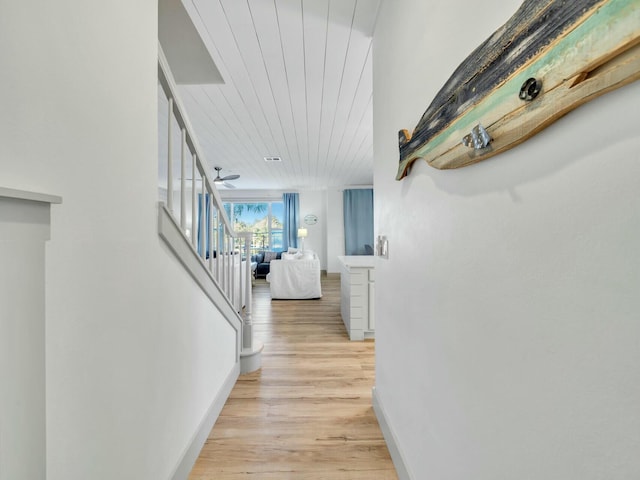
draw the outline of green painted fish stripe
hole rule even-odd
[[[497,105],[502,105],[506,102],[513,102],[523,82],[530,77],[541,78],[550,77],[554,75],[554,70],[567,69],[572,58],[576,58],[585,47],[591,48],[592,42],[597,42],[598,48],[615,48],[621,39],[637,37],[640,31],[640,0],[610,0],[598,8],[592,15],[562,38],[554,45],[530,61],[527,67],[511,73],[510,77],[495,85],[491,91],[485,93],[484,99],[480,94],[475,104],[462,115],[452,120],[446,128],[435,133],[433,137],[424,142],[424,132],[415,132],[411,142],[401,147],[401,162],[398,177],[401,178],[407,163],[418,157],[425,157],[432,151],[448,140],[453,133],[459,136],[460,131],[468,131],[479,122],[483,122],[485,127],[491,124],[486,120],[491,118],[491,111],[495,110]],[[579,72],[580,66],[574,65],[574,71]],[[515,101],[515,108],[521,105],[521,101]],[[424,126],[424,115],[420,125]],[[457,143],[462,137],[454,139]]]

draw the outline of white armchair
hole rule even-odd
[[[320,298],[322,295],[320,277],[320,262],[316,254],[310,251],[306,251],[303,253],[298,252],[294,254],[283,253],[281,260],[272,260],[270,266],[270,272],[267,276],[267,280],[270,285],[271,299],[307,299]]]

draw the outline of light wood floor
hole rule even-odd
[[[261,479],[330,480],[391,480],[397,477],[371,405],[371,390],[374,383],[374,341],[350,342],[340,316],[340,277],[323,277],[323,298],[319,300],[270,300],[268,283],[258,280],[254,289],[253,315],[255,338],[264,341],[263,364],[259,371],[240,376],[190,475],[189,480]]]

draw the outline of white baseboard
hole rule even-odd
[[[376,388],[373,386],[372,393],[372,398],[373,408],[386,443],[399,479],[400,480],[411,480],[412,478],[407,467],[398,444],[397,438],[388,422],[385,410],[377,394]]]
[[[208,410],[183,455],[170,480],[187,480],[192,469],[199,455],[202,448],[235,384],[240,373],[240,365],[237,361]]]

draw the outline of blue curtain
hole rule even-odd
[[[283,193],[284,213],[283,238],[283,250],[286,251],[290,247],[297,248],[298,244],[297,230],[299,225],[299,197],[298,193]]]
[[[373,253],[374,232],[373,223],[373,189],[350,189],[343,192],[345,245],[345,255],[365,255]]]
[[[203,249],[207,247],[206,254],[206,258],[210,257],[209,256],[208,245],[209,247],[209,238],[211,227],[209,217],[209,201],[208,194],[205,194],[205,218],[206,228],[204,234],[204,245],[201,245],[201,234],[200,234],[202,226],[201,224],[202,220],[202,195],[200,192],[198,195],[198,205],[197,228],[196,235],[197,233],[197,250],[200,255],[202,255]]]

